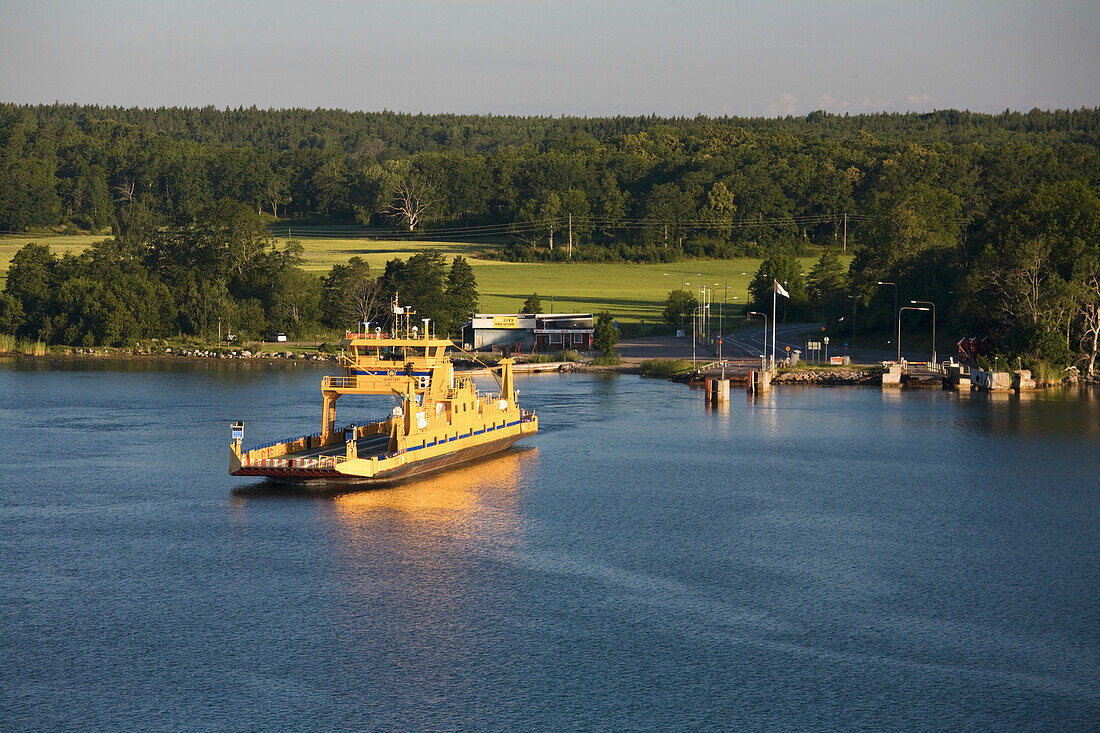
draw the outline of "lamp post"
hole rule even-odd
[[[893,282],[877,281],[876,285],[883,286],[892,286],[894,289],[894,301],[895,319],[900,319],[897,302],[898,292],[898,288],[897,284]],[[900,359],[900,345],[899,347],[899,361]]]
[[[699,312],[705,310],[706,308],[700,305],[695,308],[693,312],[693,336],[692,340],[693,348],[693,355],[692,362],[694,368],[696,361],[696,344],[697,340],[696,329],[696,319]]]
[[[724,314],[728,304],[728,293],[730,286],[726,283],[723,293],[722,303],[719,312],[718,347],[718,360],[722,361],[722,348],[724,340]]]
[[[768,317],[766,313],[759,312],[753,311],[749,311],[748,315],[753,315],[762,316],[764,319],[764,354],[766,357],[767,351],[767,339],[768,329],[767,325],[768,321]]]
[[[705,339],[708,331],[707,316],[708,306],[707,287],[704,285],[700,287],[699,303],[702,310],[700,314],[700,336]]]
[[[897,337],[898,342],[897,347],[897,361],[900,362],[901,360],[900,335],[901,337],[901,312],[906,310],[923,311],[929,311],[930,309],[926,307],[918,307],[907,306],[899,308],[898,312],[898,316],[897,320],[898,324]]]
[[[911,304],[924,304],[932,307],[932,362],[933,364],[937,363],[936,340],[935,341],[936,327],[936,315],[935,304],[930,301],[911,300]]]
[[[850,295],[846,298],[852,300],[852,316],[851,318],[852,336],[853,344],[856,334],[856,308],[858,297]]]

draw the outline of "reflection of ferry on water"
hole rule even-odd
[[[344,375],[322,377],[322,432],[242,451],[243,424],[234,423],[229,473],[239,476],[261,476],[292,481],[314,479],[352,480],[359,483],[377,483],[442,469],[504,450],[523,437],[538,431],[538,421],[533,411],[524,411],[517,406],[511,358],[501,359],[500,395],[480,395],[470,378],[457,377],[446,351],[452,342],[430,337],[426,318],[422,335],[412,323],[413,310],[399,306],[394,300],[395,334],[391,336],[375,332],[348,333],[342,358]],[[399,402],[387,419],[365,425],[352,425],[339,432],[335,425],[335,403],[341,395],[393,394]]]

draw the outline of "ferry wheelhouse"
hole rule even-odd
[[[452,342],[430,336],[428,319],[422,319],[423,330],[413,324],[414,311],[395,302],[393,308],[395,319],[394,335],[368,331],[348,332],[342,343],[343,374],[321,378],[322,405],[321,432],[243,450],[243,423],[233,423],[230,451],[230,473],[235,476],[263,476],[277,480],[300,481],[314,479],[348,480],[360,483],[381,483],[442,469],[501,451],[539,430],[536,413],[522,409],[517,405],[511,358],[499,360],[499,393],[480,394],[469,376],[457,376],[447,352]],[[386,419],[361,425],[336,426],[336,403],[344,395],[392,395],[398,403]]]

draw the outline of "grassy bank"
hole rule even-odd
[[[9,353],[40,356],[47,354],[48,346],[43,341],[24,341],[16,339],[15,337],[7,334],[0,334],[0,353],[11,354]]]
[[[656,359],[643,360],[639,366],[639,373],[643,376],[657,378],[667,378],[675,374],[691,370],[693,367],[691,360],[681,359],[665,359],[660,358]]]

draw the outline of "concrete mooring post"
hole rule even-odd
[[[762,394],[770,391],[770,387],[772,375],[771,370],[764,370],[758,371],[754,370],[749,372],[747,384],[747,391],[751,394]]]
[[[726,379],[720,379],[706,378],[705,398],[707,402],[711,404],[720,404],[729,402],[730,380]]]
[[[1007,372],[999,372],[983,370],[972,370],[972,388],[982,391],[995,392],[1009,391],[1012,387],[1012,375]]]

